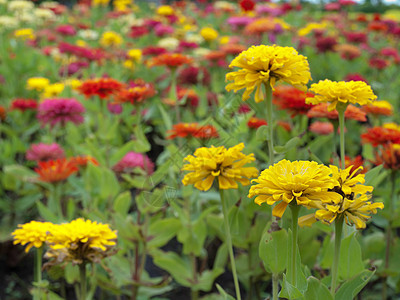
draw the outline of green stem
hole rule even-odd
[[[240,288],[239,285],[236,268],[232,242],[229,225],[228,216],[228,209],[227,209],[223,191],[222,189],[219,189],[222,206],[224,221],[225,231],[226,237],[226,241],[228,245],[228,249],[230,257],[231,264],[236,294],[236,298],[237,300],[241,300]]]
[[[266,110],[267,118],[269,133],[268,143],[269,155],[269,165],[272,165],[274,162],[274,148],[273,137],[273,115],[272,94],[272,90],[268,80],[268,82],[264,84],[266,93]]]
[[[384,266],[386,271],[388,270],[390,262],[390,256],[392,240],[392,216],[391,216],[388,223],[388,226],[386,230],[386,240],[385,259]],[[396,171],[392,169],[391,176],[391,192],[387,207],[384,207],[388,210],[387,211],[391,212],[395,210],[394,204],[396,203]],[[383,299],[387,299],[387,280],[386,275],[383,279],[382,298]]]
[[[36,253],[35,268],[35,277],[37,286],[37,290],[35,291],[34,298],[35,300],[39,300],[42,298],[41,296],[41,292],[42,272],[42,262],[43,246],[41,247],[36,249]]]
[[[86,293],[87,289],[86,278],[86,263],[84,262],[79,265],[80,277],[80,300],[86,300]]]
[[[56,210],[56,214],[58,215],[59,220],[63,220],[64,218],[63,213],[61,200],[61,196],[62,192],[61,193],[62,183],[60,182],[56,183],[55,183],[53,187],[53,191],[51,199],[53,202],[51,206],[52,207]]]
[[[345,170],[345,111],[347,107],[347,104],[341,104],[341,103],[337,105],[338,116],[339,120],[340,140],[340,154],[341,168]]]
[[[171,84],[170,97],[174,102],[175,100],[175,108],[176,122],[179,123],[181,122],[179,106],[179,100],[177,94],[176,74],[176,69],[174,68],[175,69],[171,69]]]
[[[344,220],[342,216],[340,216],[336,218],[335,223],[335,241],[334,256],[331,273],[332,278],[331,279],[331,293],[334,299],[337,283],[338,271],[339,259],[341,242],[342,238],[343,222]]]
[[[279,279],[279,275],[274,273],[273,275],[272,273],[272,286],[273,298],[271,299],[275,300],[278,300],[278,292],[279,286],[278,288]]]
[[[290,265],[289,263],[290,269],[290,275],[289,279],[291,284],[295,286],[297,285],[296,280],[296,267],[297,251],[298,219],[300,207],[296,204],[291,204],[290,207],[292,215],[292,222],[291,226],[292,234],[292,241],[291,258]]]

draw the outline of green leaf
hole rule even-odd
[[[215,258],[213,268],[224,268],[228,260],[228,248],[226,243],[223,243],[218,249]]]
[[[215,268],[212,270],[207,270],[201,273],[200,277],[198,279],[198,283],[194,284],[191,288],[194,290],[199,290],[203,291],[208,292],[212,289],[213,283],[217,277],[223,273],[224,272],[224,268]]]
[[[159,267],[169,272],[178,283],[186,287],[190,287],[193,285],[192,278],[192,268],[190,262],[180,257],[177,253],[173,252],[165,252],[158,250],[154,250],[152,253],[155,264]]]
[[[129,151],[133,151],[134,147],[134,143],[135,145],[136,141],[129,141],[129,142],[118,148],[118,150],[112,154],[109,160],[110,161],[110,165],[113,166],[125,156]]]
[[[339,278],[346,280],[360,273],[364,269],[364,265],[362,261],[362,257],[361,248],[355,236],[356,232],[355,232],[343,239],[340,250],[339,265]]]
[[[223,300],[235,300],[235,298],[225,292],[225,290],[218,284],[216,284],[216,286],[220,294],[221,295],[223,296]]]
[[[287,249],[288,241],[288,235],[286,230],[282,229],[274,232],[265,231],[260,241],[259,246],[259,255],[268,271],[274,274],[278,274],[283,272],[286,268],[288,255],[288,247]]]
[[[366,173],[365,174],[365,183],[363,184],[368,185],[377,186],[388,174],[389,173],[385,170],[381,173],[382,168],[383,170],[383,164],[382,164],[373,168]]]
[[[256,139],[259,141],[265,141],[269,140],[269,130],[268,125],[263,125],[259,127],[256,132]]]
[[[307,289],[307,280],[304,274],[301,262],[301,258],[299,249],[297,244],[296,249],[297,253],[296,264],[296,288],[302,293],[304,293]],[[292,249],[292,232],[289,228],[288,235],[288,249]],[[288,261],[287,271],[288,275],[290,271],[289,268],[289,263]]]
[[[114,211],[118,213],[122,216],[126,216],[128,213],[132,202],[131,195],[130,191],[126,191],[118,195],[113,204],[113,207]]]
[[[133,145],[133,151],[137,152],[142,153],[148,152],[150,150],[151,146],[142,130],[140,126],[138,126],[134,129],[134,133],[136,140],[135,139],[135,143],[131,144]]]
[[[40,216],[45,219],[45,220],[53,223],[57,223],[59,220],[57,216],[48,208],[42,203],[39,201],[36,202],[36,203]]]
[[[339,289],[336,293],[335,298],[335,300],[353,300],[369,281],[372,277],[374,275],[375,271],[363,270],[365,271],[363,271],[344,283]]]
[[[178,231],[182,226],[180,220],[175,218],[169,218],[163,219],[158,220],[150,225],[148,234],[150,238],[147,244],[147,248],[158,248],[163,246],[171,239],[176,235]]]
[[[115,195],[119,192],[120,188],[118,181],[114,173],[114,172],[107,168],[101,166],[102,178],[100,189],[100,195],[103,199],[107,199],[110,197],[115,197]]]
[[[319,299],[328,300],[333,300],[333,298],[327,286],[326,286],[320,281],[316,278],[312,276],[311,276],[307,279],[308,287],[308,288],[304,295],[304,299],[307,300],[315,300]]]
[[[200,256],[207,233],[207,227],[205,222],[201,220],[196,220],[189,226],[183,226],[178,233],[177,240],[183,244],[183,253],[188,254],[192,253],[196,255],[196,256]]]
[[[285,274],[283,275],[282,288],[279,294],[279,297],[286,298],[292,300],[302,298],[303,296],[299,289],[294,286],[286,280],[286,278]]]

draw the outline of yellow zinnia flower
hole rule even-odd
[[[103,33],[100,39],[100,43],[103,47],[118,46],[123,43],[123,38],[117,33],[113,31],[108,31]]]
[[[254,154],[246,155],[241,152],[245,145],[241,143],[233,147],[226,149],[224,146],[218,147],[211,146],[211,148],[204,147],[196,149],[194,156],[189,155],[183,159],[189,163],[183,166],[182,170],[186,171],[190,171],[190,173],[186,174],[182,181],[183,185],[193,184],[198,190],[206,191],[210,189],[213,183],[215,178],[218,178],[219,189],[234,189],[238,188],[237,181],[244,185],[250,184],[249,179],[258,176],[258,170],[254,167],[244,167],[244,165],[255,160]]]
[[[336,82],[327,79],[311,85],[310,91],[316,95],[310,98],[306,98],[306,103],[317,104],[329,102],[328,111],[336,109],[337,104],[341,103],[345,104],[350,103],[355,104],[364,105],[372,103],[377,97],[373,92],[369,85],[362,81],[352,81],[346,82],[344,81]]]
[[[325,205],[325,209],[317,210],[315,214],[315,218],[320,221],[327,224],[331,224],[336,218],[340,217],[344,217],[346,224],[349,225],[355,224],[357,229],[362,229],[366,227],[366,221],[371,218],[370,214],[377,214],[377,208],[383,209],[384,205],[383,203],[372,203],[368,201],[371,197],[371,195],[363,194],[353,200],[344,197],[342,202],[337,204]]]
[[[80,218],[67,223],[54,226],[51,231],[51,235],[49,239],[50,249],[47,251],[45,256],[50,259],[49,265],[56,265],[62,263],[72,262],[74,264],[83,264],[87,262],[99,262],[101,258],[106,257],[115,253],[112,250],[112,246],[116,245],[116,241],[117,237],[116,232],[110,229],[108,224],[103,224]]]
[[[270,205],[280,202],[273,209],[272,214],[277,217],[281,218],[287,206],[294,201],[298,205],[309,207],[322,207],[320,202],[340,201],[340,195],[334,192],[328,191],[339,183],[331,176],[332,172],[331,169],[324,165],[308,161],[297,161],[291,162],[284,159],[263,171],[258,178],[252,181],[259,184],[253,185],[250,189],[248,197],[251,198],[256,196],[255,202],[260,205],[265,202]]]
[[[18,226],[19,228],[13,231],[12,235],[14,236],[14,245],[17,244],[26,245],[25,252],[28,252],[32,247],[39,248],[48,240],[51,229],[54,224],[47,222],[42,222],[32,221],[25,224],[19,224]]]
[[[161,5],[163,6],[159,6],[157,10],[157,14],[163,16],[170,16],[175,14],[174,10],[171,6],[167,5]]]
[[[64,88],[65,87],[63,83],[55,83],[45,87],[42,94],[41,93],[41,98],[51,98],[55,97],[59,95],[63,92]]]
[[[49,79],[42,77],[32,77],[27,80],[27,89],[31,90],[42,91],[47,87],[50,83]]]
[[[142,50],[140,49],[132,49],[127,52],[128,57],[134,61],[135,62],[140,62],[142,58]]]
[[[234,90],[234,92],[244,88],[246,89],[241,98],[246,101],[256,87],[255,101],[259,102],[264,100],[264,96],[261,87],[262,83],[269,83],[272,89],[277,81],[283,81],[288,83],[301,90],[305,90],[308,82],[311,78],[308,61],[306,57],[299,55],[297,51],[291,47],[269,46],[262,45],[258,46],[253,46],[239,54],[229,65],[230,68],[237,67],[241,69],[226,74],[226,81],[235,81],[226,86],[226,91]]]
[[[212,41],[218,38],[218,32],[214,29],[210,27],[205,27],[201,29],[200,34],[203,38],[204,40],[208,41]]]
[[[14,30],[14,35],[16,38],[20,38],[20,39],[24,40],[28,39],[31,40],[35,39],[36,36],[35,35],[33,29],[29,28],[22,28],[15,31]]]

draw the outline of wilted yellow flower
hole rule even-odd
[[[335,110],[338,103],[342,103],[345,104],[350,103],[355,104],[364,105],[372,103],[377,97],[373,92],[369,85],[362,81],[351,81],[347,82],[343,81],[337,82],[326,79],[326,80],[313,84],[309,90],[315,94],[315,96],[310,98],[306,98],[306,103],[316,104],[325,103],[327,102],[331,104],[328,107],[328,111]]]
[[[352,167],[354,166],[350,166],[343,170],[335,166],[331,165],[329,166],[332,171],[332,177],[339,182],[339,186],[333,190],[343,195],[341,196],[355,195],[360,194],[364,194],[368,192],[372,192],[373,188],[372,186],[367,186],[363,185],[365,182],[365,174],[356,174],[364,168],[360,167],[351,172]]]
[[[33,29],[31,28],[22,28],[14,31],[14,36],[23,40],[27,40],[27,39],[31,40],[35,39],[35,35]]]
[[[113,31],[107,31],[103,33],[100,39],[100,44],[105,47],[111,47],[109,46],[115,47],[120,45],[123,41],[122,36],[117,33]]]
[[[255,101],[259,102],[264,100],[264,95],[261,88],[263,83],[268,83],[273,88],[276,82],[281,80],[288,83],[301,90],[305,90],[307,83],[311,78],[308,61],[306,57],[299,55],[297,51],[291,47],[269,46],[262,45],[258,46],[253,46],[239,54],[231,63],[229,67],[237,67],[241,69],[226,74],[226,80],[235,82],[229,83],[226,87],[226,91],[234,90],[234,92],[244,88],[246,89],[241,98],[246,101],[256,87]]]
[[[142,57],[142,50],[140,49],[132,49],[127,52],[128,57],[134,61],[135,62],[140,62]]]
[[[21,244],[22,246],[26,245],[25,252],[28,252],[32,247],[39,248],[49,239],[49,235],[53,224],[48,222],[42,222],[32,221],[25,224],[19,224],[18,226],[19,228],[13,231],[12,235],[14,236],[14,244]]]
[[[342,202],[337,204],[325,205],[325,209],[317,210],[315,214],[315,218],[320,221],[327,224],[331,224],[336,218],[340,217],[344,217],[346,224],[350,225],[355,224],[357,229],[362,229],[366,227],[366,221],[371,218],[370,214],[377,214],[377,208],[384,209],[384,203],[373,203],[370,201],[371,195],[364,194],[354,199],[343,198]]]
[[[64,84],[62,83],[53,83],[55,84],[51,84],[45,87],[42,94],[41,93],[41,98],[52,98],[57,96],[63,92],[64,88]]]
[[[211,41],[215,40],[218,36],[218,32],[214,29],[210,27],[205,27],[201,29],[200,34],[206,41]]]
[[[171,6],[167,5],[161,5],[163,6],[159,6],[157,10],[157,14],[163,16],[169,16],[174,15],[174,10]]]
[[[50,83],[49,79],[42,77],[32,77],[27,80],[27,89],[31,90],[42,91],[47,87]]]
[[[297,161],[291,162],[284,159],[263,171],[258,178],[251,181],[259,184],[253,185],[250,189],[248,197],[251,198],[256,196],[255,202],[260,205],[265,202],[270,205],[280,202],[274,208],[272,212],[273,215],[281,218],[288,205],[293,201],[298,205],[309,207],[321,207],[321,202],[340,201],[340,195],[334,192],[327,191],[337,185],[337,181],[331,177],[332,172],[330,168],[326,166],[313,161]]]
[[[383,208],[383,203],[372,203],[368,201],[371,197],[369,193],[373,191],[373,187],[363,185],[365,181],[365,174],[357,174],[362,168],[362,166],[351,172],[352,166],[350,166],[344,170],[342,170],[334,166],[330,166],[333,173],[333,178],[337,180],[337,184],[332,190],[340,196],[340,201],[328,201],[322,202],[315,214],[310,214],[299,218],[299,226],[310,226],[318,220],[327,224],[331,224],[337,217],[343,217],[348,225],[355,224],[357,229],[365,228],[365,222],[370,218],[369,214],[376,213],[377,208]]]
[[[246,155],[241,152],[245,145],[241,143],[233,147],[226,149],[224,146],[218,147],[211,146],[211,148],[204,147],[196,149],[194,156],[189,155],[183,159],[189,163],[183,166],[182,170],[186,171],[190,171],[190,173],[186,174],[182,181],[183,185],[193,184],[198,190],[206,191],[210,189],[215,179],[218,177],[219,189],[234,189],[238,188],[237,181],[244,185],[250,184],[249,179],[258,176],[258,170],[254,167],[245,167],[243,166],[255,160],[254,154]]]

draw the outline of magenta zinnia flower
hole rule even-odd
[[[114,165],[112,169],[117,173],[130,173],[132,172],[134,168],[140,168],[145,171],[150,175],[154,172],[154,165],[153,163],[145,154],[133,152],[129,152],[115,165]]]
[[[59,144],[55,143],[51,144],[37,143],[39,144],[32,144],[28,150],[27,149],[26,158],[27,160],[38,161],[44,161],[61,159],[65,157],[64,151]]]
[[[79,101],[74,98],[61,98],[57,99],[47,99],[39,104],[37,117],[42,124],[43,127],[48,124],[53,128],[56,124],[60,124],[63,126],[68,122],[72,122],[76,124],[81,124],[84,120],[83,113],[85,112],[85,108],[83,106]]]

